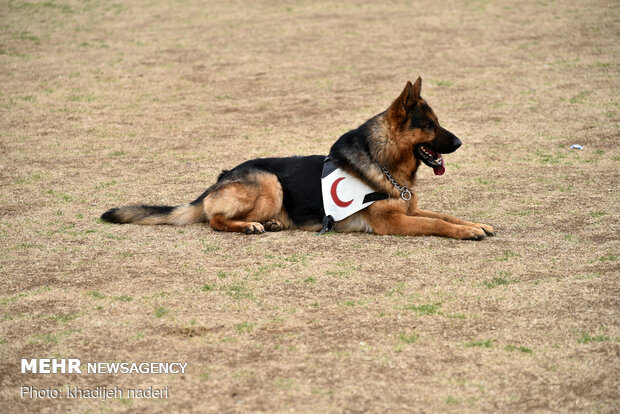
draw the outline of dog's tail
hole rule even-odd
[[[207,218],[203,208],[203,200],[209,193],[212,188],[208,188],[204,193],[191,203],[175,206],[166,206],[138,205],[113,208],[105,212],[101,217],[101,219],[108,222],[121,224],[130,223],[146,225],[165,224],[178,225],[185,225],[200,222],[204,222]]]

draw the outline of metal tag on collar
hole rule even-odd
[[[408,188],[405,185],[402,190],[400,194],[401,198],[406,201],[409,201],[412,197],[412,195]]]

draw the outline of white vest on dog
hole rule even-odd
[[[340,221],[369,206],[378,200],[388,198],[388,195],[384,193],[377,193],[369,186],[344,170],[337,167],[335,163],[329,159],[326,159],[321,181],[323,204],[326,218],[330,216],[335,221]]]

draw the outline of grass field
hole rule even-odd
[[[548,412],[617,412],[620,406],[620,2],[610,1],[435,0],[382,2],[302,1],[142,1],[0,0],[0,412],[8,412]],[[108,208],[133,203],[177,205],[194,199],[226,168],[253,157],[325,154],[339,136],[381,111],[419,74],[424,80],[423,94],[446,127],[462,139],[463,147],[446,157],[447,173],[439,178],[422,166],[417,187],[421,207],[492,225],[498,236],[474,243],[431,237],[384,237],[365,234],[317,234],[294,231],[251,236],[216,232],[201,224],[179,227],[105,224],[97,218]],[[20,358],[78,358],[85,362],[179,361],[188,363],[185,375],[20,374]],[[38,388],[117,386],[121,388],[169,387],[168,399],[21,399],[21,385]]]

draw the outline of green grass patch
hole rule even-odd
[[[69,195],[58,192],[55,191],[50,189],[46,191],[46,194],[52,195],[54,197],[64,202],[70,202],[74,200],[74,197],[73,197]]]
[[[308,254],[292,254],[292,255],[285,257],[284,256],[284,261],[291,263],[300,263],[305,266],[307,265],[307,259],[308,259],[310,255]]]
[[[36,173],[28,176],[24,178],[21,178],[14,180],[14,184],[18,185],[23,184],[31,184],[36,182],[42,179],[42,174],[38,173]]]
[[[391,297],[395,295],[395,294],[402,295],[405,286],[404,282],[398,282],[395,286],[395,287],[391,289],[386,292],[386,296]]]
[[[409,257],[412,253],[408,251],[397,250],[394,252],[394,256],[399,257]]]
[[[533,351],[529,348],[522,346],[516,346],[509,344],[504,347],[505,350],[510,352],[514,351],[518,351],[524,353],[531,354]]]
[[[114,240],[124,240],[124,238],[115,234],[111,233],[103,232],[102,235],[104,238]],[[109,225],[113,225],[114,224],[104,222],[104,223]],[[100,220],[99,218],[98,220]]]
[[[14,295],[7,298],[4,298],[0,300],[0,305],[5,305],[9,303],[12,303],[18,300],[18,299],[32,295],[38,294],[38,293],[50,291],[52,289],[49,287],[40,287],[42,288],[35,289],[31,291],[26,292],[22,292]]]
[[[476,181],[481,184],[484,185],[491,185],[496,184],[496,182],[495,180],[480,178],[476,178]]]
[[[506,285],[510,284],[512,281],[502,277],[495,277],[490,280],[482,282],[483,285],[489,289],[495,288],[499,286]]]
[[[32,41],[37,44],[40,44],[40,37],[30,34],[30,32],[26,31],[22,31],[19,35],[18,39],[19,38],[21,40],[25,40]]]
[[[253,329],[255,325],[251,323],[241,323],[234,326],[237,332],[241,334],[248,333],[253,330]]]
[[[74,92],[67,97],[67,100],[71,102],[91,102],[95,100],[95,99],[94,95],[88,93],[84,93]]]
[[[349,277],[353,275],[357,271],[361,270],[361,265],[353,265],[346,262],[337,262],[336,264],[337,268],[325,271],[325,274],[329,276],[344,277]]]
[[[538,160],[541,164],[546,165],[552,165],[561,164],[562,160],[566,158],[566,154],[559,152],[560,153],[551,154],[540,150],[536,150],[535,155],[539,157]]]
[[[428,315],[433,315],[439,313],[441,304],[437,303],[432,304],[422,304],[420,305],[412,304],[407,305],[402,309],[407,310],[415,311],[419,316]]]
[[[493,341],[491,340],[478,340],[476,341],[472,341],[465,344],[468,347],[475,347],[492,348],[493,346]]]
[[[169,310],[164,307],[159,307],[157,308],[156,308],[154,313],[157,318],[161,318],[168,314],[169,312]]]
[[[88,294],[87,295],[91,296],[97,299],[104,299],[106,296],[100,292],[98,291],[90,291],[86,293]]]
[[[504,251],[501,256],[496,259],[498,261],[506,261],[510,259],[511,258],[520,257],[522,256],[518,253],[510,251],[506,250],[508,251]]]
[[[21,243],[16,246],[16,249],[44,249],[45,247],[45,245],[34,243],[30,243],[24,242],[22,243]]]
[[[566,234],[563,234],[563,238],[565,241],[574,242],[576,240],[573,234],[568,233],[564,233]]]
[[[398,335],[398,339],[404,343],[408,344],[412,344],[418,341],[420,337],[417,334],[413,333],[409,334],[401,333],[402,334]]]
[[[254,277],[262,276],[275,269],[285,267],[285,263],[275,262],[268,264],[259,266],[252,274]]]
[[[48,333],[46,334],[36,334],[31,337],[31,343],[56,344],[58,343],[58,335],[52,334],[53,333]]]
[[[96,185],[94,187],[95,190],[100,190],[113,186],[117,184],[117,181],[113,180],[109,182],[103,182]]]
[[[591,336],[590,334],[586,333],[582,333],[582,337],[578,339],[578,343],[585,344],[587,344],[591,342],[600,342],[609,341],[610,339],[609,337],[601,335],[595,336]]]
[[[582,91],[580,92],[576,95],[570,98],[569,101],[572,104],[579,104],[584,103],[585,99],[593,92],[589,91],[585,90],[587,91]]]
[[[118,400],[122,405],[127,406],[131,406],[133,404],[133,400],[129,398],[118,398]]]
[[[127,154],[123,151],[114,151],[110,153],[108,153],[109,158],[110,157],[118,157],[126,155]]]
[[[460,404],[461,401],[460,400],[456,398],[451,396],[447,396],[445,400],[446,404],[451,406]]]
[[[524,210],[522,211],[511,211],[507,212],[507,214],[520,217],[528,216],[533,214],[535,213],[531,210]]]
[[[35,334],[30,337],[29,344],[48,344],[53,345],[58,344],[59,341],[70,336],[75,333],[80,331],[77,329],[69,329],[64,331],[53,333]]]
[[[441,312],[440,313],[441,315],[451,319],[466,319],[466,315],[461,313],[446,314]]]
[[[215,245],[217,244],[208,243],[206,240],[200,239],[200,242],[202,246],[202,251],[205,253],[210,253],[219,250],[219,246]]]
[[[73,320],[76,319],[81,316],[81,313],[74,313],[76,314],[55,315],[51,315],[46,317],[46,319],[51,320],[56,322],[65,323]]]
[[[237,300],[246,299],[253,299],[253,293],[249,290],[242,284],[234,284],[232,285],[225,286],[221,288],[225,293],[227,295]]]

